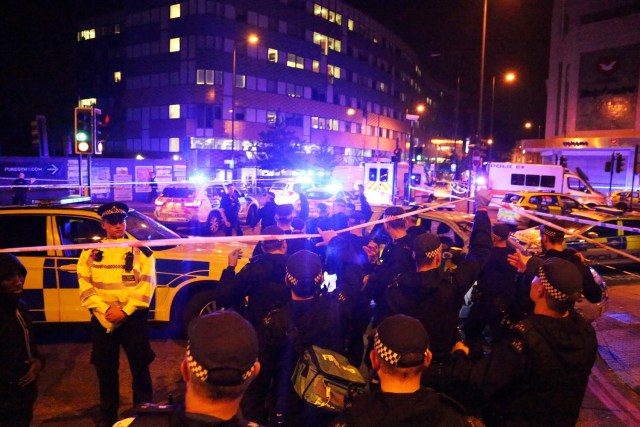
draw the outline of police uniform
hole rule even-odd
[[[148,308],[156,286],[155,267],[155,260],[149,248],[116,247],[100,250],[86,250],[82,252],[78,262],[78,275],[81,305],[91,311],[92,349],[91,361],[95,366],[99,382],[101,419],[106,424],[116,422],[119,403],[119,383],[118,374],[120,345],[124,349],[130,364],[132,375],[133,396],[134,404],[152,400],[152,389],[149,365],[155,356],[149,344]],[[116,202],[103,205],[97,211],[104,221],[125,220],[128,207],[123,203]],[[127,316],[124,320],[114,324],[107,320],[105,312],[112,307],[121,309]],[[125,238],[118,239],[104,239],[103,242],[130,242]]]
[[[211,409],[218,402],[224,412],[232,408],[233,399],[216,401],[212,395],[224,395],[227,386],[234,390],[248,381],[253,380],[258,356],[258,339],[252,326],[235,311],[225,310],[192,319],[187,330],[189,340],[185,359],[186,367],[189,371],[188,382],[194,387],[187,387],[186,403],[192,402],[189,408],[182,404],[174,405],[157,405],[146,403],[136,407],[136,416],[120,422],[113,427],[143,426],[156,427],[259,427],[259,425],[245,420],[237,413],[228,419],[220,419]],[[190,400],[189,393],[195,393],[197,398]],[[203,400],[210,404],[200,405]],[[200,383],[196,388],[195,381]]]
[[[348,404],[344,412],[333,422],[333,427],[357,427],[380,426],[415,427],[428,426],[457,427],[468,426],[465,418],[466,414],[464,408],[452,399],[429,388],[419,388],[412,392],[398,392],[393,384],[388,386],[391,390],[387,392],[377,391],[355,396],[352,402]],[[374,350],[379,361],[387,365],[386,370],[396,370],[406,368],[415,368],[425,364],[429,349],[430,341],[428,332],[417,319],[403,315],[395,315],[387,318],[377,327],[374,340]],[[408,373],[406,379],[399,374],[395,377],[396,381],[409,382],[420,375],[419,371]]]
[[[453,356],[453,361],[447,374],[460,391],[460,398],[481,397],[480,401],[470,403],[483,406],[483,419],[487,426],[545,426],[568,427],[576,424],[591,369],[595,361],[598,346],[595,332],[591,325],[572,309],[564,317],[556,317],[534,314],[511,327],[510,336],[493,348],[491,352],[476,363],[471,363],[463,352],[457,351]],[[540,284],[545,290],[545,296],[565,303],[579,294],[581,287],[580,273],[571,262],[558,258],[551,258],[544,261],[538,258],[532,258],[531,262],[537,265]]]

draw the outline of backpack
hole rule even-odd
[[[298,361],[292,376],[293,387],[299,397],[311,404],[330,412],[340,412],[355,394],[363,394],[366,382],[359,370],[348,362],[347,358],[338,353],[312,345],[303,352]]]

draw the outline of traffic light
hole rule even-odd
[[[75,129],[74,140],[75,138],[74,146],[76,154],[92,154],[94,150],[95,136],[95,122],[93,112],[93,108],[77,107],[75,109]]]
[[[611,172],[612,170],[612,162],[610,161],[606,161],[605,164],[605,172]]]
[[[94,108],[95,137],[94,142],[94,154],[102,154],[104,146],[108,137],[107,132],[110,119],[108,115],[102,113],[101,109]]]
[[[415,161],[419,162],[423,160],[423,147],[416,147],[415,150]]]
[[[622,154],[618,153],[616,155],[616,160],[615,171],[618,173],[622,172],[624,168],[624,160],[625,160]]]
[[[402,152],[400,148],[395,148],[393,152],[393,156],[391,157],[391,161],[394,162],[399,162]]]

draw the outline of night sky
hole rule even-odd
[[[18,2],[5,2],[0,20],[0,53],[3,65],[0,69],[0,155],[18,154],[20,146],[30,139],[30,122],[37,113],[47,116],[50,138],[58,140],[71,133],[73,108],[77,102],[75,82],[74,48],[76,41],[76,21],[95,10],[106,9],[118,0],[25,0]],[[521,127],[526,120],[542,124],[546,104],[545,82],[548,71],[549,38],[552,0],[489,0],[485,81],[484,116],[488,127],[491,91],[491,76],[512,69],[518,73],[518,81],[511,86],[496,86],[495,129],[499,144],[507,145],[517,138],[536,137],[536,131],[526,131]],[[346,2],[369,14],[400,36],[413,47],[423,61],[425,72],[454,89],[459,75],[466,106],[476,114],[478,101],[482,14],[483,0],[347,0]]]

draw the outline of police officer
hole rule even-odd
[[[261,229],[264,229],[269,226],[276,224],[275,218],[277,206],[279,206],[275,202],[275,194],[269,190],[266,194],[266,200],[264,204],[258,211],[254,223],[250,225],[255,228],[255,226],[261,221]]]
[[[482,415],[487,426],[527,425],[568,427],[576,424],[591,369],[595,361],[598,346],[595,332],[589,323],[572,309],[582,289],[582,275],[572,262],[559,258],[542,259],[535,256],[527,261],[526,269],[536,273],[529,294],[534,306],[534,311],[528,318],[514,325],[510,331],[512,335],[492,348],[491,352],[473,364],[467,359],[468,349],[461,341],[455,345],[449,374],[461,392],[461,397],[480,397],[479,405],[484,408]]]
[[[220,207],[223,213],[223,222],[226,236],[231,236],[235,230],[237,236],[243,236],[242,225],[239,216],[240,202],[235,192],[235,187],[233,183],[229,183],[225,185],[226,192],[222,194],[220,202]]]
[[[420,322],[412,317],[401,315],[394,315],[384,320],[377,328],[374,339],[375,344],[370,356],[372,366],[379,376],[382,390],[356,396],[341,415],[333,422],[332,427],[401,426],[467,426],[464,409],[451,399],[431,389],[421,387],[420,382],[422,372],[430,365],[432,356],[429,350],[429,335]]]
[[[20,300],[27,271],[20,261],[13,254],[4,253],[0,255],[0,326],[0,386],[0,426],[27,427],[31,424],[33,405],[37,396],[37,388],[36,383],[38,376],[44,365],[45,360],[38,350],[33,332],[31,318],[27,306]]]
[[[310,208],[308,199],[302,188],[302,187],[299,183],[293,184],[293,191],[297,193],[299,197],[299,210],[296,216],[304,221],[308,221]]]
[[[119,401],[119,381],[118,374],[120,345],[127,355],[132,375],[133,399],[135,404],[152,401],[152,387],[149,366],[155,356],[149,344],[149,327],[147,322],[149,305],[155,289],[155,260],[149,248],[124,247],[84,250],[78,260],[77,271],[79,282],[81,304],[92,313],[91,324],[92,346],[91,362],[95,366],[99,382],[100,396],[100,421],[102,425],[111,425],[117,420]],[[126,222],[128,206],[120,201],[101,205],[97,211],[102,219],[102,227],[106,233],[105,243],[129,242],[126,236]]]
[[[573,249],[563,247],[564,239],[564,232],[558,229],[545,225],[540,225],[540,237],[541,247],[543,251],[539,256],[544,259],[555,257],[567,260],[574,264],[581,274],[582,280],[582,293],[587,300],[592,303],[599,303],[602,297],[602,290],[595,281],[588,266],[583,262],[583,258]],[[519,311],[521,316],[531,312],[532,304],[527,298],[533,276],[530,272],[525,272],[520,279],[517,290],[515,306],[516,317]],[[529,259],[519,252],[517,252],[508,256],[510,264],[522,271],[523,266]]]
[[[476,280],[489,256],[491,247],[491,224],[485,208],[479,208],[475,216],[468,254],[452,272],[442,269],[443,253],[443,246],[438,236],[432,233],[425,233],[417,236],[413,244],[413,255],[415,262],[413,270],[401,274],[388,284],[386,291],[386,300],[391,312],[395,314],[404,314],[417,318],[430,333],[433,352],[437,361],[448,355],[452,346],[456,343],[458,336],[459,314],[465,293]]]
[[[242,411],[245,416],[262,423],[268,423],[269,418],[274,416],[274,403],[269,397],[272,392],[281,372],[282,355],[289,317],[290,292],[285,283],[287,255],[287,240],[270,239],[262,241],[263,253],[253,257],[237,275],[234,271],[241,253],[238,248],[229,254],[229,266],[224,270],[214,296],[219,305],[223,307],[233,307],[244,314],[256,330],[260,346],[259,357],[262,365],[262,369],[256,380],[250,386],[242,401]],[[263,228],[262,235],[283,235],[284,231],[275,225]]]
[[[240,400],[247,388],[260,372],[261,365],[258,359],[258,340],[252,326],[238,314],[232,311],[218,311],[192,320],[188,329],[189,340],[186,355],[181,366],[182,377],[186,384],[185,403],[177,405],[160,405],[144,404],[138,406],[136,417],[121,421],[115,427],[138,426],[161,427],[234,427],[259,426],[245,420],[239,413]]]

